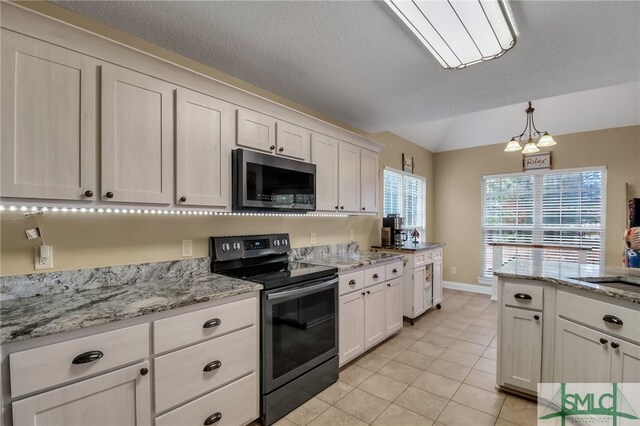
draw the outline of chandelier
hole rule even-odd
[[[539,152],[541,147],[549,147],[557,144],[556,143],[549,133],[545,131],[541,133],[535,126],[533,118],[533,113],[535,110],[532,106],[532,102],[528,101],[528,107],[525,111],[527,115],[527,120],[524,131],[519,135],[512,137],[512,138],[504,150],[506,152],[516,152],[522,150],[522,154],[527,154]],[[524,148],[524,150],[522,145],[524,137],[526,137]]]

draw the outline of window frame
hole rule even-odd
[[[422,225],[415,227],[418,229],[422,236],[426,236],[427,226],[427,178],[416,174],[402,171],[389,166],[384,166],[382,180],[382,194],[383,198],[382,207],[382,214],[385,218],[385,179],[384,172],[387,171],[412,178],[422,181],[423,188],[422,201]],[[401,216],[405,219],[404,208],[404,192],[403,194],[401,203],[402,209]],[[402,226],[406,226],[405,222]]]

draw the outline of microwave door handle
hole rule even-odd
[[[334,286],[338,281],[338,277],[321,284],[289,290],[279,292],[271,294],[267,294],[267,300],[275,300],[287,297],[296,296],[296,297],[315,292]]]

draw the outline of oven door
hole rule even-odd
[[[263,393],[267,393],[300,376],[338,354],[338,279],[335,275],[328,278],[263,292],[262,297],[262,361]]]

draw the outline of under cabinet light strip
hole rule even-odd
[[[128,208],[105,208],[101,207],[97,208],[89,208],[83,207],[79,208],[73,207],[47,207],[25,206],[17,206],[13,205],[9,206],[0,205],[0,211],[21,212],[53,212],[72,213],[127,214],[147,214],[165,216],[228,216],[279,217],[340,217],[345,218],[349,215],[345,213],[338,213],[310,212],[305,214],[299,213],[282,213],[260,212],[227,212],[188,210],[174,210],[150,209]]]

